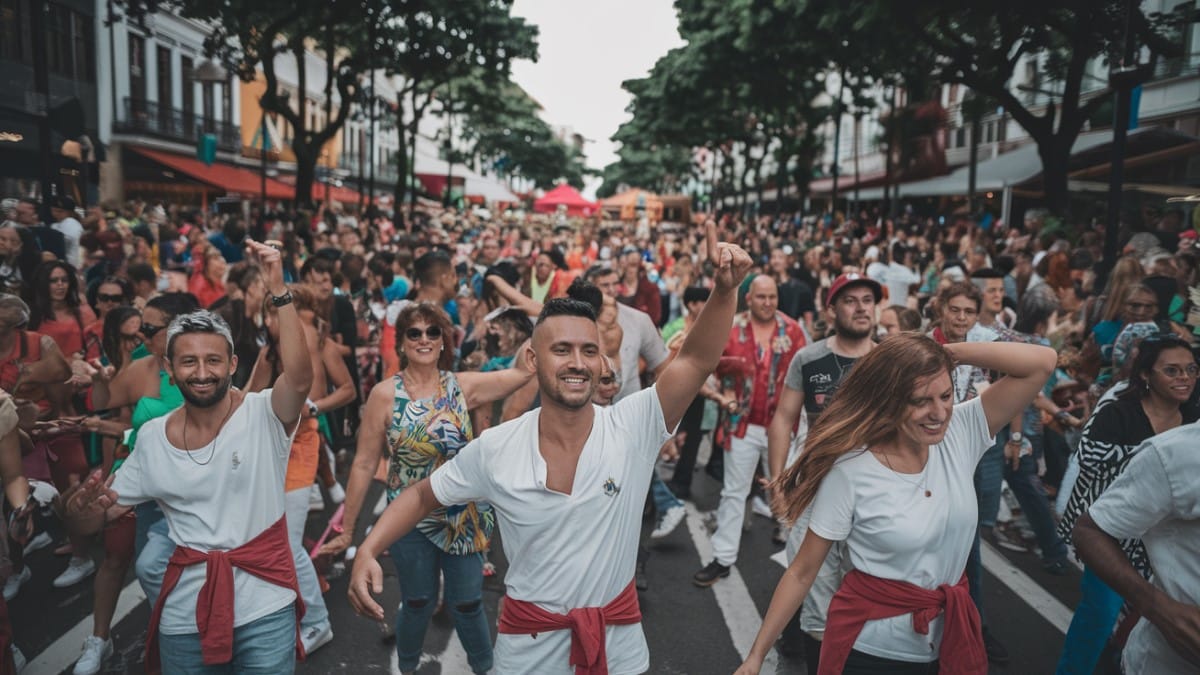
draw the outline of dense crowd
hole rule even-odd
[[[866,413],[880,404],[863,385],[834,396],[858,369],[884,378],[881,348],[902,349],[889,335],[924,333],[953,357],[949,395],[961,423],[941,432],[976,454],[957,481],[977,518],[926,545],[963,554],[945,559],[946,578],[921,584],[962,584],[982,617],[980,653],[1000,664],[1007,649],[991,636],[981,593],[980,542],[1041,555],[1046,574],[1075,575],[1071,547],[1080,527],[1105,528],[1143,579],[1155,579],[1156,549],[1098,507],[1149,439],[1197,420],[1195,336],[1200,329],[1197,232],[1183,211],[1148,212],[1120,233],[1121,257],[1100,277],[1104,230],[1069,226],[1033,210],[1019,224],[954,215],[719,216],[715,235],[749,253],[730,329],[718,327],[722,354],[673,418],[666,402],[658,413],[673,433],[658,433],[642,399],[617,406],[663,379],[672,363],[697,362],[704,308],[730,273],[698,220],[692,223],[615,222],[469,210],[420,210],[403,229],[378,210],[206,215],[188,207],[135,201],[82,209],[60,197],[43,224],[35,200],[5,200],[0,240],[0,463],[10,524],[0,567],[7,602],[35,575],[53,575],[55,588],[94,584],[94,629],[73,672],[99,673],[115,648],[109,634],[117,598],[130,565],[154,605],[165,671],[185,652],[210,663],[208,638],[184,645],[197,618],[181,614],[163,580],[183,579],[176,593],[196,594],[200,581],[174,568],[187,539],[138,437],[158,429],[200,469],[237,407],[256,411],[258,392],[300,391],[295,431],[286,432],[283,513],[297,590],[238,587],[233,611],[241,627],[244,599],[289,615],[292,598],[304,600],[298,641],[307,654],[335,639],[319,577],[334,559],[369,561],[389,549],[404,599],[394,621],[400,669],[415,671],[429,619],[443,597],[474,672],[486,672],[518,650],[524,667],[551,656],[557,642],[492,644],[480,594],[493,533],[501,528],[507,548],[531,544],[504,523],[537,505],[506,503],[504,494],[468,490],[466,476],[439,469],[482,434],[541,407],[551,388],[566,399],[580,386],[598,406],[613,405],[604,425],[650,420],[636,442],[661,449],[646,476],[654,516],[630,555],[612,563],[634,568],[633,589],[645,590],[644,557],[681,522],[696,481],[717,481],[722,499],[713,519],[713,559],[693,577],[698,587],[720,583],[736,561],[746,508],[777,521],[776,540],[812,584],[783,610],[773,604],[747,666],[784,631],[783,648],[803,649],[812,672],[830,672],[817,656],[870,671],[871,659],[936,662],[941,631],[900,640],[868,625],[857,642],[822,645],[827,626],[844,626],[848,589],[872,595],[856,571],[908,578],[929,560],[872,561],[843,515],[857,508],[819,490],[822,482],[855,481],[829,444],[883,445]],[[1101,659],[1116,659],[1128,638],[1140,672],[1172,672],[1169,659],[1128,634],[1145,611],[1103,564],[1085,559],[1082,602],[1069,631],[1058,672],[1092,672]],[[554,384],[530,354],[536,325],[556,316],[594,317],[601,372],[573,371]],[[190,332],[217,334],[229,342],[232,397],[224,419],[182,421],[183,444],[174,442],[173,411],[226,397],[221,380],[198,362],[187,380],[173,358],[175,339]],[[114,478],[132,510],[108,511],[98,526],[79,526],[81,510],[50,509],[54,493],[97,495],[91,476]],[[550,630],[535,605],[511,598],[501,620],[501,634]],[[372,480],[385,483],[389,514],[430,506],[411,522],[384,515],[366,543],[355,537],[383,511],[365,501]],[[506,580],[512,596],[567,582],[515,564]],[[925,469],[900,451],[877,454],[890,474],[911,485]],[[1050,346],[1058,355],[1040,383],[1036,352],[977,349],[972,343]],[[308,511],[336,507],[333,527],[318,542],[304,539]],[[643,647],[609,643],[613,672],[635,672]],[[5,611],[0,604],[0,649],[22,663]],[[606,598],[580,598],[561,607],[604,605],[626,596],[619,575]],[[67,563],[24,564],[30,553],[52,545]],[[295,378],[296,336],[302,334],[310,378]],[[943,357],[918,357],[924,341],[892,356],[941,367]],[[550,473],[541,489],[571,494],[572,483]],[[267,447],[280,443],[253,424],[244,431]],[[956,626],[947,608],[943,665]],[[882,484],[845,487],[846,495],[889,489]],[[361,594],[350,599],[364,615],[378,610]],[[928,498],[939,490],[927,475],[917,484]],[[277,418],[287,421],[279,395],[270,394]],[[231,513],[189,515],[222,523]]]

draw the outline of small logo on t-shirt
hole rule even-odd
[[[603,489],[606,496],[613,497],[617,496],[620,492],[621,488],[616,483],[614,479],[610,477],[604,484]]]

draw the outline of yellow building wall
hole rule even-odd
[[[239,90],[241,118],[242,154],[247,157],[258,158],[261,141],[256,141],[262,119],[261,97],[266,90],[266,83],[262,73],[258,72],[255,79],[249,82],[241,81]],[[268,131],[271,141],[271,148],[279,152],[277,161],[295,163],[295,156],[291,148],[291,131],[283,120],[269,115],[267,119]],[[341,139],[342,131],[340,130],[324,145],[317,165],[332,169],[337,167],[342,144]],[[315,106],[321,105],[310,99],[308,105]]]

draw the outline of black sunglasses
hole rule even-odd
[[[404,336],[410,341],[419,341],[423,336],[430,340],[439,340],[442,336],[442,329],[437,326],[430,326],[423,331],[419,328],[411,327],[406,330]]]
[[[97,302],[105,302],[120,303],[124,301],[124,295],[120,294],[105,294],[101,293],[97,295]]]
[[[153,339],[154,336],[167,327],[165,326],[158,326],[146,323],[143,322],[141,326],[140,331],[147,340]]]

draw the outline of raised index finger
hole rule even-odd
[[[719,265],[720,261],[718,250],[718,244],[717,229],[715,221],[711,218],[706,221],[706,247],[709,260],[715,265]]]

